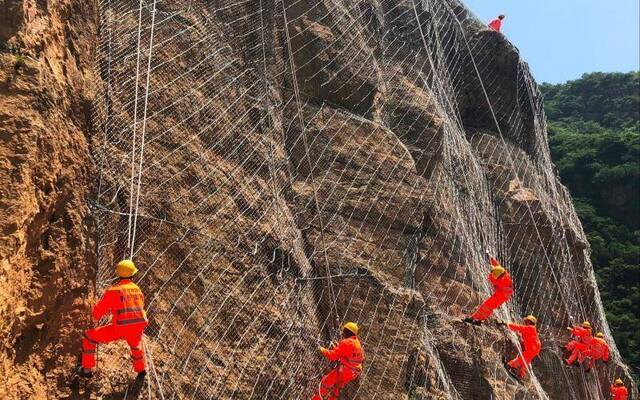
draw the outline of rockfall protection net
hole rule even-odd
[[[389,399],[427,394],[441,398],[488,398],[516,390],[528,398],[548,398],[550,387],[575,399],[601,399],[616,367],[587,375],[561,366],[557,346],[569,339],[565,327],[587,318],[610,338],[586,249],[585,239],[566,190],[558,183],[549,155],[541,98],[525,64],[500,34],[488,30],[455,0],[337,0],[169,1],[101,0],[98,58],[102,88],[96,106],[93,149],[100,176],[94,207],[98,230],[98,288],[113,283],[112,267],[119,259],[133,257],[140,270],[138,282],[145,292],[150,324],[144,341],[150,370],[144,394],[150,398],[271,399],[311,398],[329,365],[321,360],[316,347],[338,338],[340,322],[352,319],[360,324],[367,358],[361,378],[347,390],[349,397]],[[517,337],[501,329],[474,328],[458,322],[490,294],[486,249],[497,256],[514,277],[514,299],[496,312],[494,318],[517,321],[525,314],[537,315],[544,349],[524,387],[509,378],[500,362],[503,352],[513,357],[519,349]],[[126,372],[128,361],[117,359]]]

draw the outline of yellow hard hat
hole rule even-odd
[[[119,262],[116,267],[116,275],[122,278],[127,278],[131,277],[137,273],[138,271],[133,261],[126,259]]]
[[[344,324],[342,328],[343,330],[347,330],[351,332],[355,335],[359,334],[358,333],[358,326],[356,323],[352,322],[348,322]]]
[[[619,378],[617,378],[614,383],[616,384],[614,385],[622,386],[624,384],[622,380]]]
[[[491,272],[494,278],[498,278],[500,276],[506,271],[502,266],[498,265],[492,267]]]
[[[582,327],[585,328],[591,328],[591,325],[589,321],[585,321],[582,323]]]
[[[603,332],[598,332],[595,336],[599,338],[604,338],[605,336]]]
[[[529,315],[525,317],[524,320],[528,321],[535,325],[537,324],[537,318],[532,315]]]

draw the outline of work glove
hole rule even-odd
[[[328,350],[324,347],[320,346],[322,347],[319,347],[319,351],[324,355]]]

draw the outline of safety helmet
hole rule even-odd
[[[532,315],[529,315],[527,316],[523,319],[530,322],[534,325],[538,324],[537,323],[537,318]]]
[[[503,19],[505,18],[505,15],[503,14],[501,14],[497,17],[502,20]]]
[[[598,338],[604,338],[605,336],[603,332],[599,332],[594,335]]]
[[[589,321],[585,321],[582,323],[582,327],[585,328],[591,329],[591,325]]]
[[[131,277],[137,273],[138,271],[133,261],[126,259],[119,262],[116,266],[116,275],[122,278],[127,278]]]
[[[343,330],[347,330],[349,331],[355,335],[357,335],[359,329],[357,324],[353,322],[346,322],[342,327]]]
[[[501,266],[499,265],[495,266],[493,266],[491,270],[491,274],[492,274],[494,278],[497,278],[504,274],[506,270]]]
[[[619,378],[618,378],[614,381],[615,385],[620,386],[622,386],[624,384],[623,381]]]

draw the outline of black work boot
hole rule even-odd
[[[93,377],[93,373],[92,370],[86,369],[80,365],[76,367],[75,373],[79,376],[83,378],[91,378]]]
[[[472,324],[478,326],[480,326],[482,323],[482,321],[473,319],[472,317],[466,317],[463,321],[463,322]]]

